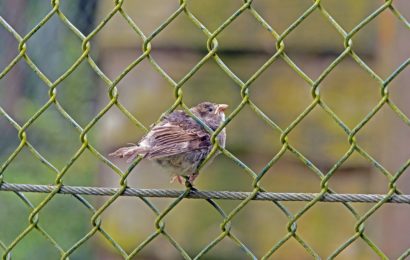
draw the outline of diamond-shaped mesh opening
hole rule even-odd
[[[282,1],[236,2],[226,0],[205,6],[199,2],[162,3],[157,2],[107,1],[53,1],[37,5],[33,1],[0,3],[0,35],[6,35],[0,53],[0,108],[1,144],[7,148],[0,150],[0,207],[8,209],[1,213],[0,252],[4,258],[107,258],[157,258],[178,259],[219,258],[267,258],[292,259],[330,257],[381,258],[391,257],[404,259],[410,255],[407,239],[397,235],[407,228],[403,210],[388,210],[397,203],[410,203],[407,193],[408,180],[407,129],[409,125],[406,82],[409,62],[406,42],[409,26],[404,4],[393,5],[391,1],[358,5],[352,2],[319,1],[286,3]],[[147,133],[152,125],[172,110],[190,107],[205,100],[231,105],[223,126],[228,130],[228,143],[214,163],[202,169],[196,185],[199,190],[168,183],[169,175],[138,157],[131,165],[108,158],[107,154],[121,143],[132,142]],[[383,236],[387,229],[393,235]]]
[[[390,99],[395,106],[408,118],[409,118],[410,114],[410,109],[405,105],[405,101],[408,97],[410,95],[410,91],[409,89],[405,87],[405,82],[408,77],[409,72],[410,68],[404,64],[403,69],[404,67],[404,72],[399,74],[395,77],[394,78],[389,87],[390,91]],[[405,122],[406,122],[406,118],[403,118]]]
[[[195,14],[195,15],[210,31],[214,31],[232,15],[237,9],[241,7],[241,3],[236,1],[229,0],[224,2],[224,8],[220,8],[218,1],[213,0],[209,1],[205,8],[202,4],[201,1],[195,0],[187,3],[187,6],[191,12]],[[211,11],[214,15],[212,17],[208,15]]]
[[[53,15],[35,34],[27,40],[26,44],[27,48],[26,52],[38,69],[48,77],[50,81],[54,81],[70,68],[75,61],[82,55],[81,42],[65,25],[59,18],[57,15]],[[66,53],[58,52],[62,48],[66,49]],[[37,47],[41,45],[41,49]]]
[[[106,59],[113,63],[108,70],[106,72],[104,67],[100,67],[106,74],[109,78],[113,79],[123,72],[128,65],[134,60],[141,56],[143,52],[141,48],[143,42],[141,37],[129,26],[127,22],[124,18],[120,13],[116,13],[107,23],[96,35],[90,42],[91,44],[91,49],[98,48],[99,52],[96,57],[107,55]],[[110,53],[103,50],[117,44],[123,41],[128,41],[132,41],[132,55],[127,54],[127,56],[110,55]],[[98,42],[105,42],[107,45],[99,45]],[[124,28],[120,31],[116,28]],[[122,44],[127,45],[127,42],[125,42]]]
[[[16,183],[22,183],[45,184],[52,183],[55,177],[55,172],[37,159],[28,148],[24,147],[14,158],[3,170],[3,177],[5,181]],[[13,155],[9,154],[8,158]],[[6,159],[5,161],[2,163],[6,163]]]
[[[20,143],[20,141],[18,137],[18,133],[16,129],[13,126],[6,118],[5,116],[0,116],[0,126],[3,132],[3,136],[1,137],[0,138],[0,143],[2,147],[4,147],[0,154],[0,160],[1,162],[5,161],[9,154],[10,154],[17,148]]]
[[[12,34],[2,27],[0,27],[0,37],[2,38],[2,42],[0,44],[0,51],[2,58],[1,60],[0,58],[0,69],[2,70],[15,59],[19,52],[18,51],[18,41],[14,38]]]
[[[267,163],[271,160],[274,155],[278,153],[281,147],[281,144],[279,140],[280,134],[276,131],[272,131],[272,128],[257,116],[251,108],[245,107],[230,123],[227,128],[230,138],[227,142],[227,148],[231,152],[252,169],[257,172],[263,169]],[[239,132],[234,130],[238,128],[242,130]],[[247,142],[242,142],[242,140],[247,140]]]
[[[164,48],[181,48],[189,50],[191,49],[196,50],[201,50],[205,52],[206,48],[206,36],[199,30],[196,27],[184,13],[180,11],[180,9],[175,8],[175,9],[171,16],[167,17],[168,24],[164,28],[160,25],[151,32],[147,32],[146,35],[147,37],[154,36],[151,43],[153,47],[153,53],[155,53],[155,49]],[[162,22],[166,21],[164,19]]]
[[[356,240],[355,242],[350,245],[343,251],[337,256],[341,258],[341,259],[353,257],[354,258],[369,258],[369,259],[381,257],[375,253],[366,243],[361,240]]]
[[[63,248],[68,248],[88,233],[85,231],[92,228],[91,224],[89,220],[92,215],[77,199],[72,196],[64,196],[58,195],[43,208],[41,212],[41,218],[39,222],[50,235],[55,238],[56,242]],[[60,234],[64,234],[64,236],[60,236]]]
[[[206,246],[211,241],[221,233],[221,229],[219,225],[223,220],[223,218],[207,201],[199,200],[182,201],[177,207],[166,216],[166,231],[178,241],[183,248],[194,248],[199,251]],[[235,208],[240,202],[234,202],[229,205],[221,204],[220,206],[224,209]],[[195,230],[195,239],[193,240],[191,236],[187,236],[180,230],[185,230],[187,233],[190,230]],[[233,230],[238,233],[235,223],[233,223]],[[204,223],[204,226],[198,227],[196,223]],[[189,216],[191,217],[181,219],[181,216]]]
[[[311,246],[316,249],[318,254],[322,256],[329,256],[335,248],[336,248],[350,237],[352,233],[351,227],[354,226],[356,220],[349,211],[348,212],[342,204],[333,204],[329,205],[321,203],[318,203],[307,212],[298,222],[298,231],[303,238],[310,242]],[[330,247],[322,247],[321,244],[326,244]],[[338,223],[336,228],[334,223]],[[334,231],[337,229],[337,232]]]
[[[269,31],[259,25],[260,24],[249,11],[245,11],[219,34],[217,38],[221,46],[220,48],[222,52],[226,50],[228,55],[231,52],[240,54],[246,50],[246,52],[264,53],[265,52],[271,55],[275,52],[275,46],[276,40]],[[235,66],[230,63],[230,67],[235,71]],[[224,56],[223,53],[220,55],[223,60]],[[248,37],[251,33],[254,37]],[[243,27],[243,23],[248,26]],[[255,70],[261,66],[253,68]],[[219,26],[223,24],[222,22]]]
[[[234,107],[240,103],[241,99],[240,93],[238,93],[238,88],[229,76],[227,76],[213,60],[208,60],[184,85],[183,90],[186,97],[186,102],[189,106],[193,106],[204,100],[215,100],[215,102],[224,102],[230,106]],[[209,78],[204,75],[213,74],[213,77]]]
[[[288,138],[289,143],[302,154],[318,168],[323,172],[327,172],[331,167],[348,149],[349,145],[346,141],[346,135],[342,129],[322,110],[318,108],[315,108],[289,133]],[[314,152],[309,148],[315,145],[316,147]],[[331,151],[328,147],[334,148]]]
[[[320,89],[322,98],[337,116],[348,126],[352,128],[359,123],[380,100],[380,86],[377,81],[372,78],[365,70],[361,69],[359,65],[355,63],[351,57],[346,57],[333,69],[323,81],[321,89]],[[360,97],[366,96],[365,100]],[[347,76],[352,74],[352,77]]]
[[[360,145],[376,160],[389,171],[393,173],[398,171],[401,166],[410,158],[410,148],[403,147],[398,155],[392,160],[388,160],[389,156],[378,149],[378,146],[382,143],[387,146],[397,147],[397,144],[401,141],[404,136],[409,136],[410,132],[408,125],[403,122],[388,106],[384,106],[372,120],[358,133],[357,138]],[[369,140],[368,136],[373,133],[376,126],[379,126],[379,132],[372,135],[380,134],[379,141]]]
[[[310,86],[301,78],[295,73],[293,69],[288,66],[285,61],[278,59],[273,62],[271,66],[257,78],[249,89],[250,95],[252,102],[277,125],[284,129],[307,108],[312,101],[310,94]],[[285,76],[286,79],[281,78],[280,75]],[[283,115],[286,110],[286,116]]]
[[[322,62],[315,62],[315,66],[312,66],[312,60],[304,58],[303,55],[297,54],[298,48],[296,47],[303,43],[306,55],[314,55],[326,57],[327,56],[337,56],[344,51],[343,42],[343,37],[321,13],[320,11],[314,11],[293,30],[286,37],[284,41],[285,47],[285,51],[296,65],[312,78],[317,78],[323,70],[330,66],[331,61],[322,60]],[[319,23],[322,25],[319,31],[314,25]]]
[[[66,185],[81,186],[95,185],[96,186],[102,186],[105,184],[97,182],[97,180],[102,179],[117,178],[117,176],[113,170],[108,166],[102,162],[93,154],[87,150],[71,165],[71,166],[67,171],[64,177],[64,182]],[[76,148],[80,147],[78,140],[76,143]],[[70,157],[74,154],[71,152]],[[87,167],[83,166],[87,164]]]
[[[299,17],[311,6],[311,3],[307,1],[286,1],[274,0],[272,5],[269,0],[262,0],[252,4],[252,6],[266,21],[269,24],[278,32],[280,33],[284,31]],[[279,9],[285,12],[275,12]]]
[[[405,205],[399,204],[386,204],[372,215],[370,219],[366,223],[367,228],[369,231],[369,235],[372,231],[372,237],[377,245],[379,245],[382,250],[386,252],[389,252],[388,257],[391,258],[399,258],[401,254],[407,250],[409,246],[409,228],[405,224],[399,232],[390,230],[389,227],[389,223],[392,221],[400,222],[404,219],[410,217],[410,212],[409,208]],[[400,244],[391,243],[392,238],[393,240],[397,239],[405,241],[404,243]],[[373,227],[379,226],[382,228],[379,230]],[[383,236],[378,235],[382,232]]]
[[[288,259],[295,258],[304,258],[309,259],[313,257],[306,252],[306,251],[295,239],[291,238],[285,243],[279,249],[275,251],[273,256],[269,257],[275,259],[290,258]]]
[[[341,1],[331,0],[326,0],[327,3],[332,3],[325,5],[326,10],[337,23],[347,31],[351,31],[353,28],[367,17],[378,7],[378,3],[371,1],[362,1],[360,5],[356,5],[355,8],[349,8],[355,4],[354,0]],[[360,32],[357,36],[358,43],[363,51],[367,47],[363,44],[367,42],[362,38],[368,37],[368,34]]]
[[[374,68],[375,72],[379,75],[384,79],[388,77],[396,70],[400,67],[407,63],[410,56],[410,51],[408,48],[402,47],[404,42],[409,42],[410,38],[410,33],[400,33],[406,31],[409,27],[410,23],[403,23],[401,20],[397,19],[396,15],[389,10],[385,10],[384,12],[375,19],[372,23],[379,24],[384,24],[385,26],[380,29],[378,37],[382,38],[379,48],[386,48],[386,55],[392,55],[393,59],[389,63],[380,65]],[[388,28],[388,24],[397,27],[396,31],[391,32]]]
[[[5,221],[9,220],[9,216],[12,215],[14,216],[10,225],[2,225],[0,231],[0,240],[6,243],[10,243],[27,225],[27,216],[29,212],[28,208],[23,204],[21,203],[19,199],[15,194],[11,193],[6,193],[0,195],[0,201],[1,205],[9,205],[14,204],[17,206],[10,208],[6,211],[5,210],[1,211],[0,215],[0,219],[5,222]]]
[[[31,117],[49,100],[47,84],[39,78],[36,74],[24,60],[20,59],[8,70],[4,70],[7,72],[2,79],[2,87],[0,90],[0,99],[2,103],[2,107],[7,114],[15,121],[20,124],[27,121]],[[36,98],[30,98],[34,96]]]
[[[131,111],[135,111],[134,114],[136,118],[141,119],[141,122],[145,125],[149,125],[155,122],[159,118],[162,113],[174,103],[173,95],[174,89],[152,68],[147,60],[144,60],[128,74],[124,78],[118,86],[121,91],[120,93],[119,100],[123,106]],[[134,97],[133,99],[129,99],[130,95]],[[157,101],[158,105],[153,106]]]
[[[23,258],[27,254],[24,252],[31,251],[37,251],[31,255],[31,257],[40,259],[49,257],[54,258],[58,258],[59,254],[58,250],[37,231],[35,230],[27,234],[16,246],[13,251],[13,257],[19,258]],[[36,248],[42,248],[42,250],[36,250]]]
[[[95,10],[98,6],[95,1],[90,1],[84,2],[80,0],[76,0],[74,1],[60,2],[60,10],[68,19],[81,33],[86,34],[90,33],[95,26],[96,21],[95,20]],[[81,13],[77,12],[81,9]]]
[[[123,2],[122,8],[129,16],[141,29],[145,35],[149,35],[153,32],[168,18],[176,11],[177,11],[179,7],[178,3],[174,2],[167,3],[166,5],[163,5],[161,0],[154,0],[149,2],[127,1]],[[111,9],[112,3],[108,1],[104,1],[100,6],[103,10],[107,10]]]
[[[109,208],[106,209],[101,216],[102,222],[102,226],[106,232],[128,252],[130,252],[145,240],[150,235],[155,232],[155,227],[154,223],[155,219],[155,215],[142,201],[137,198],[129,197],[121,197],[112,203]],[[100,205],[108,199],[106,198],[102,199],[99,199],[98,204]],[[136,218],[142,221],[135,221]],[[155,205],[159,206],[156,202]]]
[[[59,112],[54,106],[50,106],[41,116],[37,118],[29,128],[27,128],[26,132],[28,140],[32,142],[33,146],[35,146],[38,152],[44,156],[48,161],[56,167],[59,168],[63,167],[70,158],[76,151],[80,147],[81,143],[78,137],[78,132]],[[62,144],[57,146],[50,146],[50,143],[57,143]],[[49,127],[49,121],[54,122],[52,128]]]
[[[205,190],[237,190],[252,191],[252,186],[248,183],[252,180],[247,173],[241,167],[236,164],[229,158],[221,155],[219,159],[206,167],[204,173],[198,177],[198,188]],[[237,181],[231,184],[230,181],[233,177]]]
[[[305,165],[296,157],[291,152],[287,151],[283,155],[269,170],[265,175],[261,181],[264,187],[267,191],[282,192],[317,192],[320,185],[320,179],[315,172]]]
[[[253,201],[240,211],[235,217],[232,222],[234,230],[239,238],[259,257],[265,254],[272,246],[275,243],[284,237],[287,233],[286,226],[288,220],[279,209],[269,202],[259,202]],[[254,232],[254,230],[262,230],[262,232]],[[240,225],[246,221],[247,225]],[[265,223],[269,223],[269,225],[265,225]]]
[[[43,2],[31,1],[17,2],[11,1],[13,2],[2,2],[2,7],[0,12],[0,16],[5,19],[10,26],[21,35],[28,34],[52,9],[49,3]],[[31,10],[29,14],[26,13],[27,10]]]
[[[386,190],[387,179],[374,165],[365,158],[355,151],[343,164],[340,168],[335,171],[329,183],[336,190],[341,193],[384,193]]]
[[[107,96],[106,92],[106,88],[103,82],[86,62],[82,62],[77,69],[72,72],[58,87],[58,101],[61,106],[70,116],[74,120],[81,126],[84,127],[97,113],[98,109],[109,101],[104,102],[104,98]],[[74,124],[70,128],[75,129]],[[77,135],[78,137],[78,130]]]

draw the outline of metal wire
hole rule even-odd
[[[315,260],[320,258],[317,252],[298,234],[297,221],[319,201],[340,202],[356,218],[355,233],[331,253],[328,259],[333,259],[357,240],[363,240],[381,259],[387,259],[385,253],[370,239],[365,231],[365,221],[385,203],[409,203],[409,195],[403,195],[396,185],[397,181],[410,165],[410,159],[396,172],[390,172],[366,152],[356,140],[356,136],[367,123],[384,107],[390,108],[406,125],[410,127],[410,120],[389,97],[389,84],[410,64],[410,58],[403,62],[391,75],[384,79],[375,73],[359,56],[353,49],[354,36],[384,11],[389,11],[409,30],[410,24],[406,19],[394,6],[391,0],[385,2],[348,32],[329,14],[321,1],[317,0],[282,33],[278,34],[253,6],[251,0],[245,0],[241,7],[237,10],[214,31],[210,31],[190,10],[186,0],[181,0],[178,8],[149,35],[145,35],[123,8],[123,0],[117,0],[112,9],[89,34],[85,35],[74,26],[61,10],[59,0],[52,0],[49,11],[37,25],[26,35],[21,35],[0,16],[0,26],[9,32],[18,42],[18,54],[0,73],[0,80],[20,61],[24,61],[49,88],[49,99],[38,111],[23,124],[18,124],[0,105],[0,112],[17,131],[21,143],[0,166],[0,190],[14,192],[30,210],[28,226],[8,244],[0,240],[0,251],[5,259],[9,259],[14,249],[27,235],[36,230],[58,251],[62,259],[66,259],[98,232],[111,244],[124,259],[132,258],[159,236],[165,237],[184,259],[197,259],[208,253],[224,238],[230,239],[252,259],[258,258],[242,241],[231,232],[231,220],[252,200],[271,200],[288,219],[287,233],[260,258],[265,259],[271,256],[291,238],[298,242]],[[220,68],[237,86],[242,98],[241,102],[226,119],[225,123],[212,133],[213,150],[204,163],[218,150],[237,164],[253,179],[253,192],[194,191],[188,187],[185,191],[147,190],[127,188],[127,177],[142,158],[137,158],[125,172],[121,170],[96,149],[87,139],[87,134],[94,126],[112,107],[116,107],[135,125],[145,131],[148,129],[127,110],[119,101],[118,83],[143,60],[147,60],[174,90],[175,102],[164,114],[171,112],[179,106],[192,116],[183,101],[183,86],[207,61],[213,60]],[[283,130],[257,106],[253,103],[249,95],[249,89],[254,81],[274,62],[279,59],[285,61],[311,88],[312,100],[308,107],[293,121]],[[351,129],[340,119],[321,97],[320,84],[334,68],[346,57],[350,57],[380,85],[380,98],[378,103],[363,120]],[[225,30],[229,30],[229,25],[245,12],[251,15],[272,37],[276,42],[276,52],[245,82],[240,79],[218,55],[218,36]],[[286,53],[285,38],[315,11],[319,12],[331,26],[335,28],[343,39],[344,50],[322,73],[317,79],[312,79],[292,61]],[[269,127],[280,134],[281,149],[260,172],[255,172],[226,149],[219,146],[215,138],[246,105]],[[151,55],[151,41],[179,16],[186,16],[206,37],[207,53],[180,81],[176,81],[162,69]],[[326,112],[345,133],[348,138],[349,148],[341,159],[336,162],[328,172],[323,172],[288,142],[288,136],[316,107]],[[220,234],[207,245],[195,256],[191,256],[167,231],[164,219],[184,198],[206,199],[223,218]],[[51,17],[56,17],[77,37],[82,41],[82,55],[55,81],[50,80],[32,60],[28,55],[26,43],[40,28],[50,21]],[[117,78],[111,79],[102,71],[90,55],[91,41],[111,19],[115,14],[122,17],[143,42],[141,55],[125,68]],[[56,93],[60,84],[83,63],[88,64],[106,84],[109,102],[83,129],[70,115],[59,102]],[[121,246],[101,225],[101,214],[121,196],[137,196],[156,214],[155,231],[130,252],[126,252]],[[28,140],[26,130],[52,105],[78,132],[82,145],[60,170],[47,160]],[[41,210],[59,193],[73,194],[77,200],[93,214],[91,218],[92,227],[88,233],[68,248],[61,247],[52,236],[43,229],[39,222]],[[339,168],[353,153],[357,153],[372,164],[389,181],[389,191],[385,194],[338,194],[329,187],[329,180]],[[321,180],[319,193],[311,194],[276,193],[265,192],[260,181],[268,170],[286,153],[291,152]],[[63,178],[73,163],[87,150],[119,176],[119,188],[71,187],[63,185]],[[25,146],[33,156],[56,174],[55,183],[50,186],[18,184],[9,184],[4,181],[4,172]],[[240,204],[227,214],[211,199],[234,199],[241,200]],[[176,198],[164,211],[160,212],[147,197],[167,197]],[[294,215],[279,201],[284,200],[309,201]],[[106,195],[110,197],[103,205],[96,209],[82,195]],[[48,194],[40,203],[35,206],[22,192],[46,192]],[[375,203],[373,207],[361,216],[349,202],[366,202]],[[398,258],[403,260],[410,255],[410,247]]]
[[[385,199],[387,195],[383,194],[324,194],[319,201],[326,202],[351,202],[376,203]],[[310,201],[316,198],[319,194],[315,193],[285,193],[263,192],[258,192],[251,200],[274,201]],[[251,192],[217,191],[200,191],[196,190],[189,193],[185,198],[198,199],[214,199],[237,200],[243,200],[250,196]],[[82,195],[112,196],[118,192],[119,188],[99,187],[67,186],[62,186],[57,193],[61,194]],[[148,197],[171,198],[177,198],[182,195],[185,191],[158,189],[146,189],[126,188],[121,195],[122,196]],[[19,184],[15,184],[3,183],[0,187],[0,191],[28,192],[45,193],[51,193],[55,188],[55,186],[45,185]],[[405,203],[410,204],[410,195],[393,195],[385,203]]]

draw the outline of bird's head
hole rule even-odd
[[[213,130],[216,130],[219,126],[225,119],[225,115],[224,112],[228,107],[228,105],[224,104],[217,104],[209,102],[203,102],[194,107],[193,106],[190,110],[197,116],[207,125]]]

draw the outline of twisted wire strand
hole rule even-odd
[[[388,194],[324,194],[319,201],[324,202],[348,202],[371,203],[376,203],[386,198]],[[311,201],[317,198],[318,193],[286,193],[264,192],[259,192],[252,200],[273,201]],[[193,191],[185,198],[196,199],[215,199],[238,200],[245,200],[250,196],[251,192],[232,191]],[[62,194],[83,195],[114,196],[119,190],[119,188],[107,187],[64,186],[62,186],[57,193]],[[121,195],[122,196],[148,197],[171,198],[176,198],[182,195],[185,191],[161,189],[140,189],[127,187]],[[12,184],[8,183],[4,183],[0,185],[0,191],[26,192],[45,193],[51,193],[57,187],[53,185]],[[386,203],[403,203],[410,204],[410,195],[393,195]]]

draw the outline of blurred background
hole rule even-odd
[[[380,102],[380,84],[348,55],[320,84],[321,97],[351,130]],[[284,130],[312,101],[310,86],[282,59],[277,59],[249,88],[251,100]],[[353,36],[353,49],[371,69],[383,79],[388,78],[410,55],[408,27],[387,9]],[[275,38],[259,24],[249,11],[245,11],[217,37],[219,43],[218,54],[225,64],[244,82],[275,53]],[[314,81],[344,49],[343,38],[319,10],[315,11],[285,38],[286,54]],[[152,57],[173,80],[180,81],[207,52],[205,36],[183,12],[152,40]],[[156,121],[175,101],[173,87],[156,71],[148,60],[143,60],[118,83],[119,101],[147,127]],[[329,115],[317,107],[290,132],[288,141],[325,174],[349,149],[348,137]],[[357,135],[357,143],[393,175],[410,157],[410,129],[386,104]],[[82,54],[81,40],[54,14],[50,20],[28,39],[26,53],[50,81],[56,81]],[[261,120],[248,106],[227,127],[227,149],[257,173],[281,148],[280,134]],[[355,234],[356,218],[340,203],[318,203],[298,220],[298,232],[324,259]],[[131,63],[141,55],[143,41],[118,12],[91,41],[91,56],[105,75],[113,80]],[[70,116],[83,128],[109,103],[108,87],[86,61],[57,86],[57,99]],[[49,99],[49,88],[22,58],[0,81],[0,107],[22,127]],[[221,216],[204,200],[183,200],[165,219],[167,230],[190,255],[195,255],[220,233]],[[26,131],[28,141],[53,165],[60,171],[81,146],[79,131],[60,114],[53,103]],[[286,235],[288,219],[274,204],[267,202],[251,202],[233,218],[233,231],[260,258],[278,241]],[[155,214],[140,199],[120,197],[102,215],[102,227],[129,253],[154,231]],[[71,195],[56,195],[39,213],[39,223],[65,251],[92,229],[91,212]],[[396,258],[410,247],[410,209],[407,205],[384,205],[365,222],[366,233],[390,258]],[[204,100],[230,104],[231,111],[241,102],[240,87],[211,59],[182,86],[184,102],[191,107]],[[355,152],[330,179],[330,186],[339,193],[387,193],[389,181],[371,162]],[[320,178],[289,151],[266,173],[261,182],[268,192],[320,192]],[[124,144],[138,141],[144,133],[114,105],[87,134],[89,142],[104,156]],[[226,156],[219,156],[212,165],[203,170],[196,183],[199,190],[252,191],[252,178]],[[119,187],[119,176],[86,149],[64,175],[63,183],[67,185]],[[49,1],[19,0],[0,0],[0,16],[23,37],[35,27],[51,9]],[[56,174],[37,159],[25,146],[14,160],[0,174],[8,183],[54,184]],[[88,35],[114,7],[113,1],[105,0],[61,1],[60,10],[82,34]],[[31,211],[15,193],[0,191],[0,241],[8,246],[29,224],[28,218]],[[124,1],[123,8],[147,37],[179,7],[178,1]],[[279,33],[284,32],[313,2],[305,0],[257,0],[251,5]],[[347,33],[385,2],[372,0],[352,1],[322,0],[322,5]],[[186,6],[212,33],[243,4],[238,0],[208,1],[190,0]],[[169,183],[170,178],[162,169],[149,162],[141,161],[128,178],[129,187],[183,189],[179,183]],[[32,230],[12,251],[15,259],[58,259],[60,253],[36,230]],[[98,232],[72,254],[72,259],[122,259],[116,250]],[[410,116],[410,72],[407,67],[390,85],[390,98],[406,115]],[[20,143],[17,131],[2,113],[0,117],[0,164],[4,163]],[[180,253],[161,235],[143,249],[136,259],[181,259]],[[0,72],[18,55],[18,41],[4,27],[0,25]],[[229,239],[225,239],[206,255],[206,259],[247,259],[246,255]],[[340,254],[339,259],[374,259],[379,257],[360,238]],[[270,258],[275,259],[311,259],[306,251],[294,239],[290,240]],[[410,194],[410,174],[408,169],[396,183],[405,194]],[[405,17],[410,18],[410,1],[395,1],[395,6]],[[109,197],[85,196],[94,207],[99,208]],[[307,202],[285,202],[284,206],[296,214]],[[241,201],[218,201],[225,211],[230,213]],[[173,199],[150,199],[161,211],[171,203]],[[28,198],[36,207],[48,194],[27,194]],[[375,204],[356,204],[352,206],[362,215]],[[112,161],[124,171],[128,164],[119,160]]]

